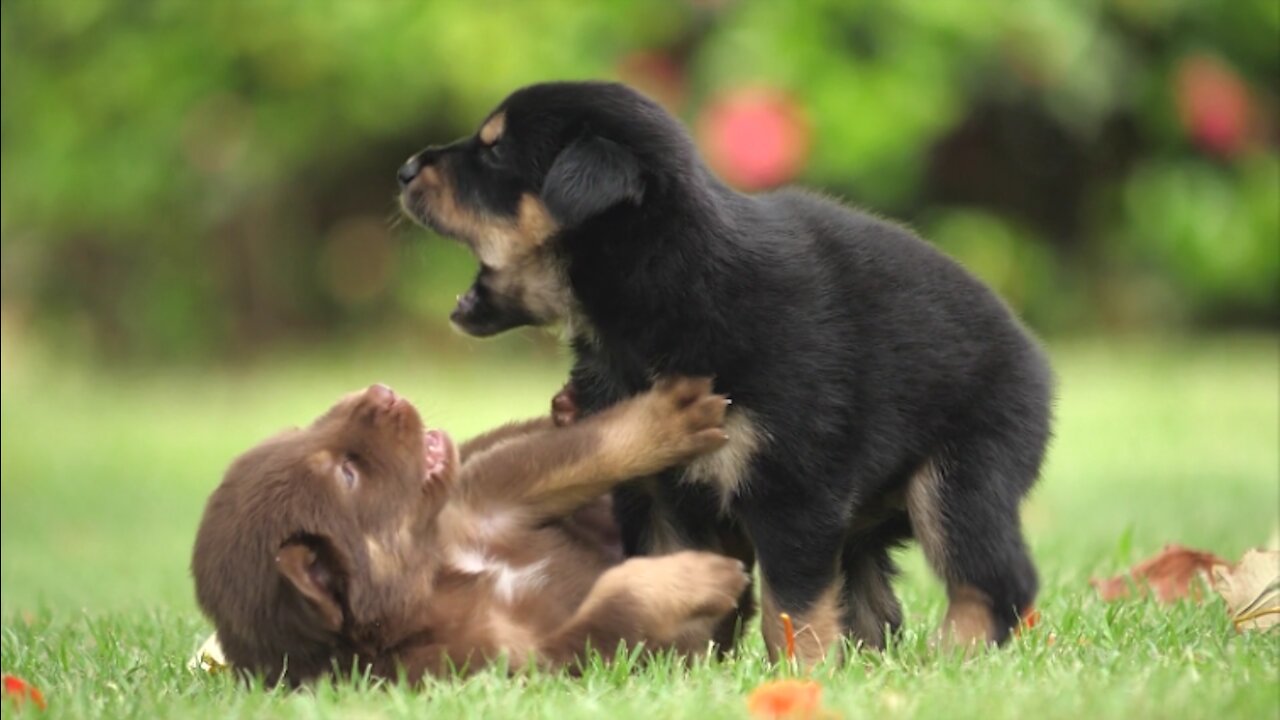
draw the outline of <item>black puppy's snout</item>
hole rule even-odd
[[[450,316],[451,320],[456,323],[464,323],[471,319],[472,315],[476,314],[480,300],[479,296],[474,286],[463,295],[458,298],[456,305]]]
[[[399,169],[397,173],[397,177],[401,186],[406,186],[414,180],[423,168],[419,158],[421,156],[415,155],[405,162]]]
[[[438,164],[442,158],[443,152],[449,149],[432,146],[414,155],[401,166],[397,173],[397,177],[402,187],[409,185],[426,167]]]

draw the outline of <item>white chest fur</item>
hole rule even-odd
[[[546,572],[547,560],[543,559],[526,565],[518,566],[493,558],[476,546],[455,550],[449,559],[450,564],[458,571],[467,574],[493,577],[495,592],[504,602],[511,602],[520,595],[540,589],[546,582]]]
[[[730,440],[725,447],[695,460],[688,465],[683,478],[687,482],[705,483],[714,487],[719,491],[722,512],[727,512],[729,504],[737,494],[743,490],[750,478],[752,459],[767,442],[767,434],[752,418],[749,412],[734,405],[726,418],[725,430]]]

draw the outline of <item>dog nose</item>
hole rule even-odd
[[[401,186],[406,186],[412,182],[420,172],[422,168],[421,164],[419,160],[419,156],[415,155],[405,162],[399,169],[397,173],[397,177]]]
[[[366,397],[371,401],[375,403],[388,403],[392,402],[396,399],[396,395],[390,387],[384,384],[378,383],[370,386],[366,392]]]

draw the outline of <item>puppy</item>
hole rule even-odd
[[[566,428],[555,428],[550,418],[505,426],[456,448],[443,430],[425,430],[415,407],[381,384],[347,397],[308,427],[273,437],[237,459],[209,500],[197,536],[192,564],[198,603],[213,623],[228,662],[238,669],[297,684],[327,672],[365,671],[393,679],[402,670],[410,680],[454,670],[473,671],[505,654],[513,666],[577,667],[591,648],[610,654],[622,643],[694,653],[707,649],[713,626],[731,613],[748,580],[740,561],[702,551],[613,563],[606,548],[564,519],[625,479],[652,474],[723,446],[726,398],[710,393],[710,380],[667,379],[635,398]]]
[[[669,373],[715,375],[717,389],[733,396],[728,447],[654,479],[618,489],[614,497],[626,549],[631,554],[663,553],[678,548],[713,548],[760,560],[765,640],[775,654],[782,645],[781,611],[796,619],[800,659],[808,663],[825,656],[843,634],[877,648],[902,617],[890,580],[895,571],[889,550],[909,538],[917,539],[950,595],[942,632],[954,642],[1002,642],[1034,600],[1038,581],[1020,529],[1019,504],[1038,476],[1050,432],[1051,370],[1037,343],[993,292],[954,262],[902,227],[796,189],[747,196],[727,188],[705,167],[683,127],[656,104],[620,84],[547,83],[517,90],[490,113],[474,136],[413,155],[399,170],[402,206],[417,221],[466,243],[480,260],[480,272],[451,315],[459,328],[479,337],[522,325],[566,324],[576,356],[570,382],[586,415],[644,390],[653,376]]]

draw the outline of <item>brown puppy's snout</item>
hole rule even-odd
[[[419,441],[422,433],[421,417],[411,402],[401,397],[387,385],[380,383],[372,385],[360,394],[354,415],[370,422],[375,432],[382,433],[391,433],[388,438],[393,436],[412,441]]]
[[[365,392],[365,398],[371,405],[385,409],[389,409],[395,405],[398,400],[396,393],[388,386],[384,384],[378,383],[370,386]]]

